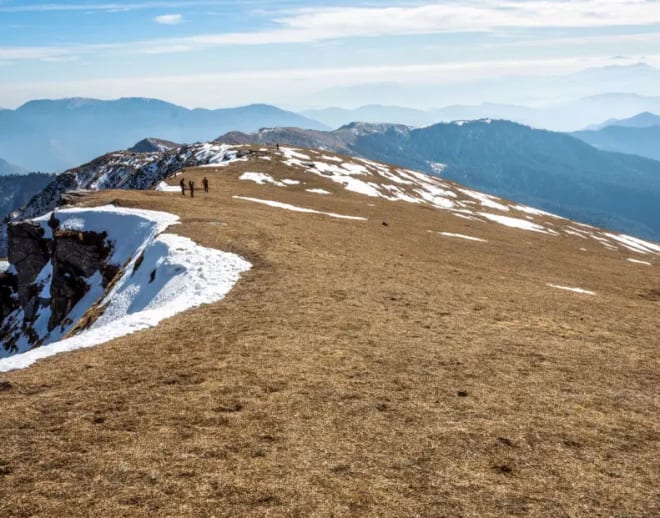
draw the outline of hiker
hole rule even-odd
[[[280,147],[278,143],[276,144],[276,148],[279,152]]]
[[[209,183],[207,178],[205,176],[202,181],[205,194],[209,192]]]
[[[185,197],[185,179],[182,177],[179,183],[181,188],[181,192]]]
[[[188,184],[190,192],[190,194],[191,198],[194,197],[194,182],[193,180],[189,180]]]

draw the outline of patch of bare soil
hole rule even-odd
[[[84,200],[87,204],[115,203],[177,213],[183,222],[170,229],[203,245],[240,253],[255,265],[224,300],[179,315],[154,328],[91,349],[53,357],[27,369],[0,375],[0,515],[9,517],[142,516],[423,516],[650,517],[659,515],[659,316],[657,300],[639,294],[660,282],[660,270],[627,263],[627,254],[586,245],[578,238],[554,237],[456,217],[447,212],[402,202],[388,202],[343,192],[325,179],[281,171],[282,164],[252,161],[184,172],[199,184],[205,174],[211,179],[211,192],[190,198],[170,193],[118,191],[99,193]],[[365,217],[368,221],[340,220],[317,214],[298,213],[235,199],[234,195],[274,200],[323,211]],[[257,170],[307,183],[284,188],[239,181],[240,172]],[[549,288],[548,282],[595,291],[595,297]],[[488,239],[480,242],[443,237],[441,231]],[[304,191],[319,187],[335,193],[326,197]]]

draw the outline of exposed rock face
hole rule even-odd
[[[8,272],[0,273],[0,325],[9,314],[18,308],[18,300],[17,296],[18,284],[18,280],[16,275]]]
[[[32,327],[40,312],[48,312],[48,333],[64,322],[71,311],[89,290],[88,279],[96,274],[101,275],[104,287],[108,285],[121,268],[106,262],[112,250],[105,233],[71,231],[73,230],[54,230],[52,239],[48,238],[42,226],[29,220],[8,225],[9,260],[16,270],[16,274],[6,272],[0,275],[0,326],[5,326],[0,337],[6,348],[13,349],[16,322],[8,317],[20,307],[23,311],[23,323],[21,331],[27,337],[32,345],[39,345],[41,339],[36,329]]]
[[[60,324],[73,307],[85,294],[90,289],[84,279],[90,277],[97,271],[102,272],[105,268],[105,261],[110,250],[106,242],[107,233],[85,232],[79,232],[63,230],[55,232],[52,258],[53,268],[53,275],[50,290],[50,303],[51,313],[48,325],[49,332]]]
[[[50,240],[44,238],[45,232],[39,224],[28,221],[11,224],[8,228],[9,247],[8,256],[10,263],[14,265],[17,275],[19,302],[24,310],[26,320],[31,320],[35,317],[38,306],[37,298],[39,287],[33,283],[50,258]]]

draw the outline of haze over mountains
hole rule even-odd
[[[18,165],[12,164],[1,158],[0,159],[0,176],[7,175],[13,175],[26,174],[28,171]]]
[[[458,120],[472,120],[484,118],[505,119],[538,128],[562,131],[578,131],[602,122],[605,114],[613,120],[631,117],[643,112],[660,113],[660,98],[627,93],[608,93],[557,103],[536,106],[488,102],[476,104],[458,104],[422,109],[403,106],[371,104],[355,108],[326,108],[314,110],[303,110],[300,114],[263,104],[214,110],[204,109],[190,109],[157,99],[125,98],[110,101],[82,98],[30,101],[14,110],[0,110],[0,157],[26,170],[59,172],[81,164],[109,151],[124,149],[147,136],[183,144],[209,140],[220,134],[231,131],[251,132],[266,127],[293,127],[322,130],[334,129],[355,122],[402,124],[419,127]],[[438,95],[435,102],[441,105],[443,97]]]
[[[586,130],[572,133],[574,136],[595,147],[605,150],[634,154],[660,160],[660,116],[648,112],[644,112],[628,119],[618,120],[614,119]]]
[[[513,104],[504,104],[488,102],[473,105],[459,104],[439,108],[421,109],[388,105],[367,105],[352,109],[340,108],[329,108],[317,110],[307,110],[300,113],[333,128],[357,121],[375,123],[396,123],[419,127],[441,122],[487,118],[505,119],[539,128],[561,131],[581,130],[603,119],[603,113],[609,114],[614,118],[630,117],[641,112],[660,112],[660,97],[651,97],[625,93],[610,93],[581,98],[576,100],[535,107]]]
[[[58,172],[81,164],[107,152],[128,147],[143,138],[151,136],[178,142],[193,142],[211,139],[224,131],[238,130],[253,131],[266,126],[294,126],[323,130],[323,125],[299,115],[272,106],[256,104],[242,107],[215,110],[199,109],[192,110],[156,99],[136,98],[125,98],[112,101],[75,98],[58,100],[39,100],[31,101],[14,110],[0,111],[0,157],[34,171]]]

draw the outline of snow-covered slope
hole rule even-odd
[[[426,205],[451,212],[457,217],[485,223],[491,222],[511,228],[546,234],[550,236],[571,236],[598,243],[607,249],[646,254],[660,255],[660,245],[623,234],[607,231],[501,198],[465,188],[453,182],[415,171],[359,158],[340,157],[324,151],[280,146],[279,150],[274,152],[271,159],[279,160],[290,172],[294,171],[326,180],[329,186],[370,197]],[[253,167],[251,171],[242,174],[240,179],[264,185],[286,188],[298,188],[298,183],[288,183],[286,178],[275,178]],[[321,194],[326,195],[330,190],[326,190]]]
[[[250,268],[250,264],[237,255],[204,248],[181,236],[162,233],[168,226],[176,224],[179,218],[169,213],[106,206],[93,209],[69,209],[56,212],[61,225],[58,231],[105,232],[110,253],[105,262],[119,268],[115,279],[106,287],[101,273],[97,271],[84,280],[87,287],[84,295],[70,310],[62,323],[51,329],[50,292],[54,277],[54,259],[46,264],[33,283],[40,292],[38,296],[41,305],[35,320],[27,320],[22,308],[17,309],[4,320],[0,344],[0,372],[24,367],[39,359],[64,351],[93,346],[156,324],[160,321],[186,309],[221,299],[239,278],[240,274]],[[47,215],[36,219],[44,231],[44,239],[53,239]]]

